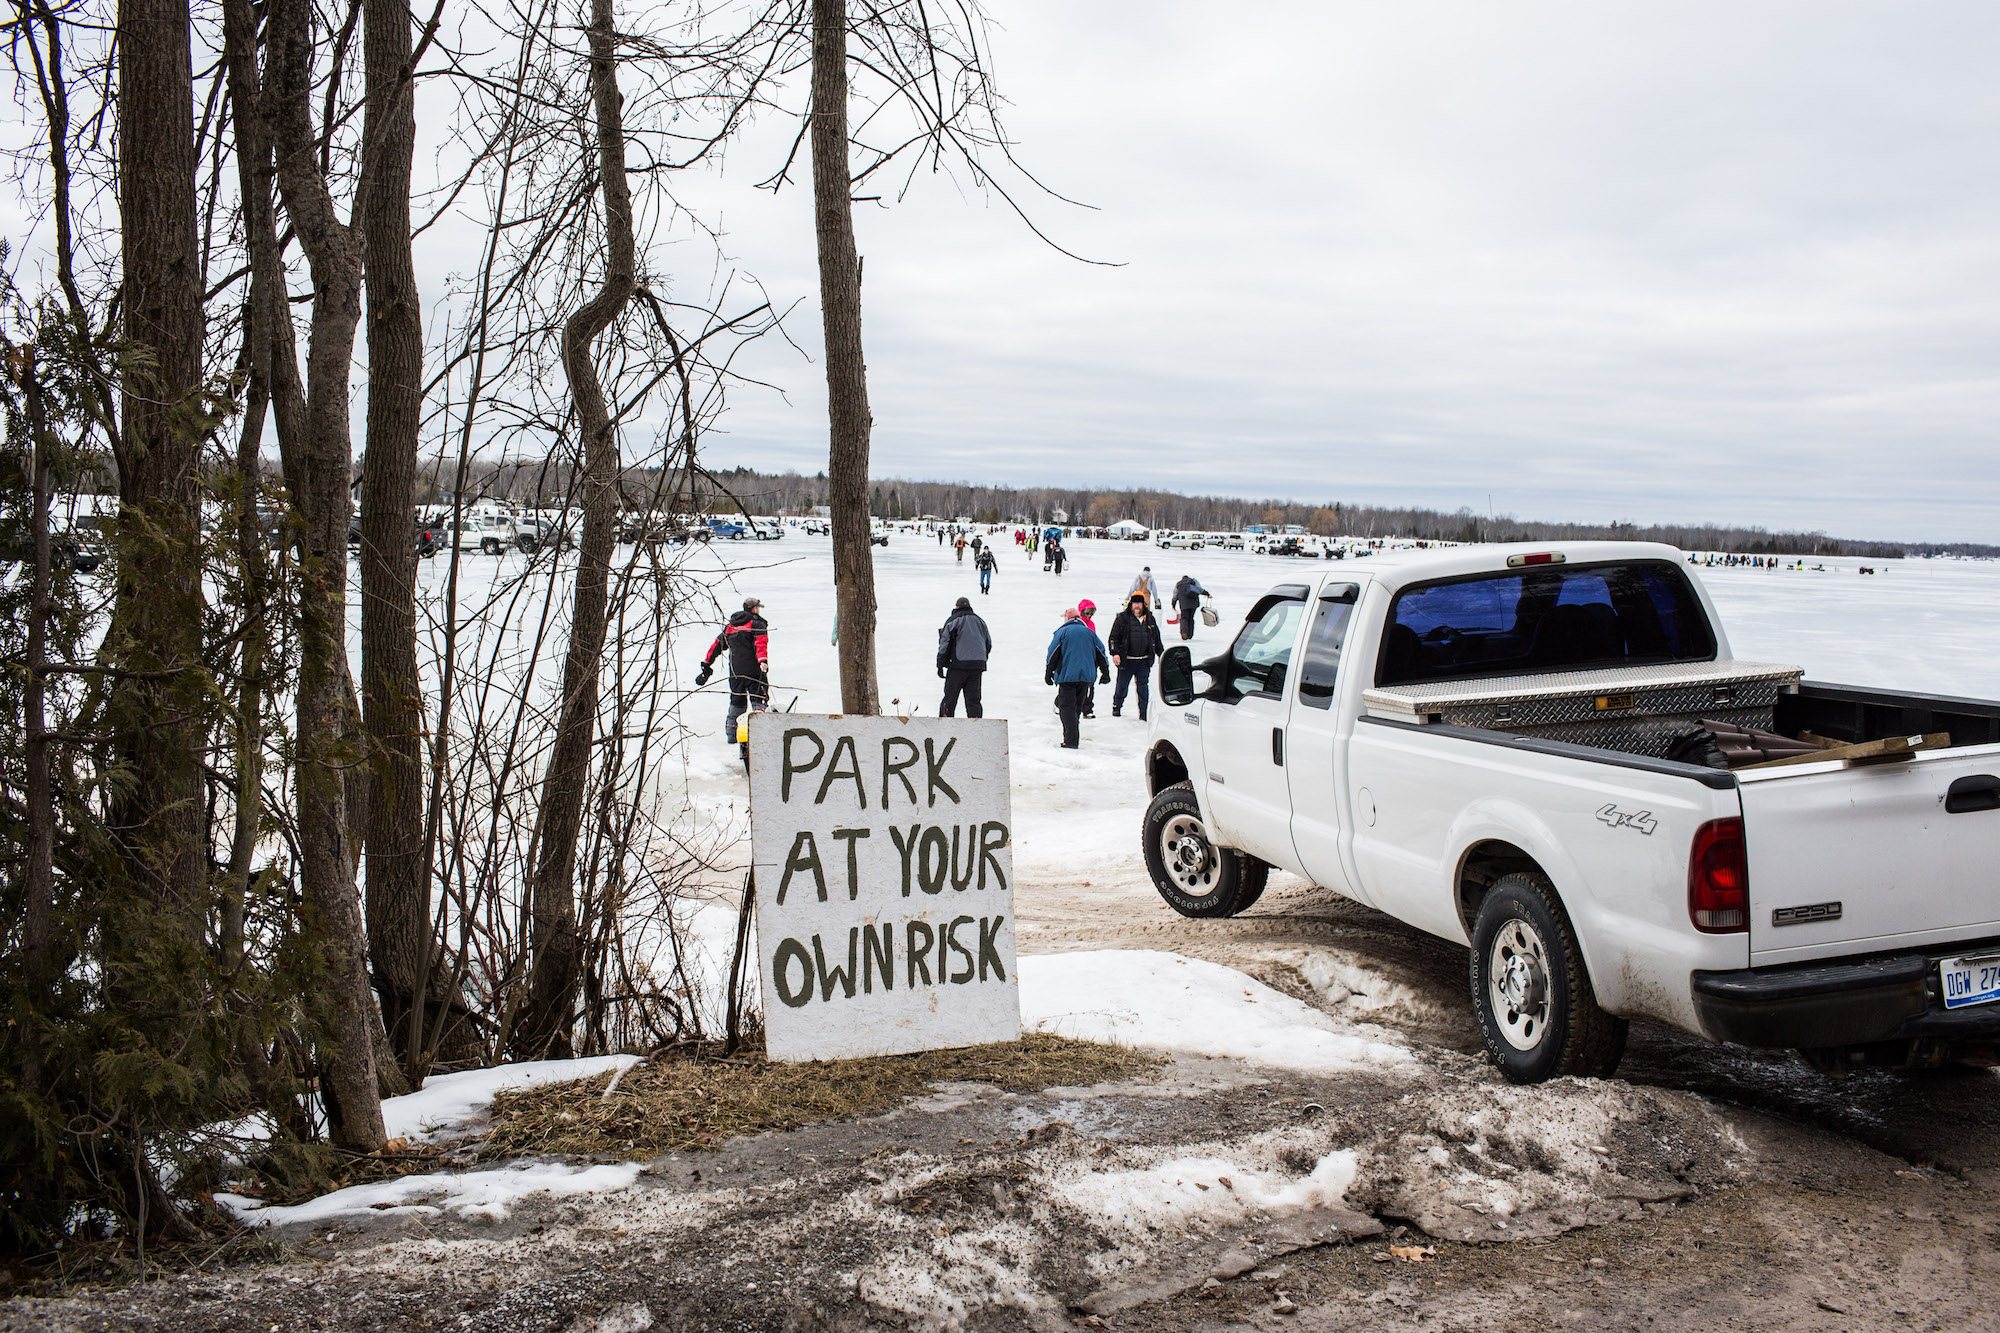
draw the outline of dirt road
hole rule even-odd
[[[1764,1162],[1737,1185],[1683,1201],[1670,1212],[1568,1234],[1556,1242],[1455,1248],[1432,1264],[1378,1263],[1358,1248],[1323,1248],[1295,1257],[1280,1285],[1298,1313],[1280,1317],[1267,1294],[1231,1286],[1161,1309],[1132,1328],[1272,1327],[1533,1329],[1582,1322],[1622,1328],[2000,1328],[2000,1079],[1993,1071],[1956,1069],[1921,1076],[1865,1071],[1829,1078],[1793,1054],[1716,1046],[1659,1025],[1638,1023],[1614,1083],[1691,1094],[1757,1143]],[[1445,1051],[1475,1057],[1481,1046],[1467,996],[1467,952],[1290,876],[1278,875],[1257,907],[1232,921],[1186,920],[1148,904],[1146,886],[1131,879],[1024,887],[1023,949],[1158,948],[1229,964],[1323,1007],[1379,1022],[1436,1059]],[[1356,988],[1345,999],[1309,981],[1316,957]]]
[[[1641,1025],[1618,1078],[1511,1089],[1484,1062],[1466,1010],[1463,953],[1296,881],[1278,881],[1253,913],[1227,922],[1188,922],[1167,913],[1145,884],[1125,881],[1023,884],[1018,901],[1023,951],[1160,948],[1237,966],[1412,1055],[1406,1066],[1311,1078],[1215,1058],[1181,1057],[1145,1082],[1021,1095],[975,1085],[947,1087],[885,1116],[739,1140],[712,1154],[658,1159],[635,1187],[605,1196],[526,1200],[505,1216],[384,1214],[287,1229],[284,1261],[184,1274],[148,1286],[0,1304],[0,1329],[348,1330],[445,1329],[636,1333],[641,1330],[1360,1329],[2000,1329],[2000,1084],[1990,1072],[1825,1079],[1791,1056],[1717,1048]]]

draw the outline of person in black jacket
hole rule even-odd
[[[1195,619],[1201,608],[1202,599],[1208,598],[1212,595],[1191,575],[1183,575],[1176,584],[1172,594],[1172,601],[1179,629],[1179,637],[1183,640],[1191,639],[1194,633]]]
[[[1145,594],[1134,592],[1126,608],[1118,614],[1109,633],[1108,644],[1111,662],[1117,666],[1117,678],[1113,696],[1113,717],[1120,716],[1129,686],[1135,684],[1139,716],[1143,721],[1148,717],[1150,675],[1156,658],[1164,651],[1157,621],[1151,613]]]
[[[998,566],[998,562],[990,545],[980,551],[975,564],[979,575],[980,589],[983,595],[990,594],[992,577]]]
[[[762,601],[754,596],[744,600],[741,610],[732,615],[709,649],[695,678],[696,686],[707,685],[716,659],[726,651],[728,655],[730,701],[725,723],[725,742],[734,745],[737,741],[737,721],[747,711],[766,708],[768,698],[768,625],[761,613]]]
[[[955,716],[958,700],[963,697],[967,717],[983,718],[982,683],[992,645],[990,631],[982,618],[973,611],[968,598],[960,597],[947,620],[940,629],[937,662],[938,674],[947,682],[938,715],[945,717]]]

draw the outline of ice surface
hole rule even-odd
[[[1181,1053],[1238,1058],[1255,1063],[1316,1074],[1404,1065],[1411,1057],[1406,1049],[1344,1031],[1339,1020],[1223,965],[1166,952],[1139,950],[1100,950],[1020,958],[1023,1028],[1074,1038]]]
[[[1144,543],[1073,539],[1069,571],[1056,577],[1012,543],[1010,530],[997,543],[1001,563],[990,595],[979,594],[975,567],[923,535],[895,532],[874,554],[878,599],[877,652],[884,710],[936,714],[943,688],[935,673],[936,633],[958,596],[967,596],[992,629],[995,649],[985,683],[986,715],[1010,719],[1017,868],[1026,880],[1065,881],[1116,875],[1143,887],[1135,830],[1147,799],[1140,773],[1147,731],[1130,700],[1123,718],[1110,717],[1110,689],[1099,688],[1096,720],[1084,723],[1082,750],[1060,750],[1052,690],[1041,682],[1044,653],[1064,607],[1092,599],[1101,638],[1141,566],[1149,564],[1163,591],[1188,572],[1213,591],[1218,627],[1196,626],[1192,647],[1198,660],[1223,650],[1256,597],[1275,583],[1324,572],[1367,569],[1367,561],[1329,562],[1216,550],[1166,552]],[[1697,569],[1719,607],[1734,651],[1742,657],[1801,664],[1812,679],[1984,697],[2000,696],[2000,561],[1812,559],[1824,570]],[[715,543],[669,553],[680,570],[709,584],[723,613],[755,594],[770,625],[774,707],[821,713],[839,712],[830,541],[792,530],[779,542]],[[670,808],[684,799],[711,829],[741,835],[746,788],[735,748],[722,734],[727,694],[720,679],[689,696],[678,720],[688,728],[688,755],[661,779],[660,795]],[[569,584],[562,568],[510,593],[525,556],[462,555],[460,607],[492,606],[511,626],[500,637],[527,638],[543,620],[546,597],[558,599],[553,623],[563,623]],[[681,689],[687,688],[720,623],[714,615],[683,619],[670,634],[669,653]],[[449,565],[443,556],[420,564],[420,592],[433,609]],[[551,691],[562,664],[560,651],[543,653],[537,670]],[[651,648],[636,642],[621,646],[629,658]],[[1168,645],[1180,642],[1174,627],[1163,627]]]
[[[1064,609],[1086,596],[1097,603],[1100,638],[1142,565],[1149,565],[1164,591],[1189,572],[1213,592],[1219,626],[1197,626],[1191,646],[1197,661],[1224,650],[1254,599],[1276,583],[1325,572],[1367,569],[1367,562],[1310,561],[1217,550],[1165,552],[1147,544],[1073,539],[1069,572],[1051,575],[1002,535],[993,592],[982,597],[971,561],[961,564],[931,538],[897,532],[874,555],[880,611],[876,645],[884,707],[935,715],[943,688],[935,673],[936,632],[959,595],[968,596],[994,633],[994,651],[985,682],[986,714],[1010,719],[1017,867],[1024,879],[1060,882],[1116,875],[1144,888],[1136,832],[1147,798],[1140,768],[1148,730],[1129,699],[1123,718],[1110,717],[1110,689],[1099,687],[1096,720],[1084,722],[1082,749],[1062,751],[1051,689],[1041,682],[1045,649]],[[2000,695],[2000,562],[1945,559],[1888,561],[1822,559],[1826,572],[1695,568],[1717,603],[1734,651],[1742,657],[1801,664],[1811,679],[1991,698]],[[775,707],[817,712],[839,711],[829,540],[792,532],[779,543],[715,544],[689,555],[687,569],[719,578],[718,597],[726,608],[755,593],[771,628]],[[689,794],[710,810],[740,804],[743,781],[734,751],[720,736],[726,698],[712,689],[692,699],[686,720],[695,733]],[[716,625],[689,626],[674,635],[673,656],[687,679],[715,633]],[[1180,643],[1175,627],[1163,628],[1168,646]],[[1135,911],[1165,910],[1135,901]]]
[[[605,1193],[630,1187],[644,1168],[635,1163],[573,1167],[557,1163],[522,1163],[508,1167],[468,1172],[418,1175],[340,1189],[296,1205],[267,1206],[242,1195],[219,1193],[214,1197],[241,1221],[254,1227],[316,1222],[357,1214],[430,1215],[449,1212],[466,1219],[504,1221],[514,1203],[533,1195],[567,1196]]]

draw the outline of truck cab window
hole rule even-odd
[[[1317,605],[1305,645],[1299,672],[1298,700],[1302,705],[1325,710],[1331,706],[1345,632],[1353,607],[1353,591],[1348,591],[1345,600],[1322,599]]]
[[[1299,626],[1306,604],[1300,600],[1275,600],[1240,630],[1231,650],[1229,691],[1232,696],[1255,694],[1282,694]]]
[[[1378,686],[1713,659],[1717,644],[1693,589],[1678,566],[1658,560],[1588,566],[1555,566],[1461,577],[1405,588],[1393,603],[1377,669]]]

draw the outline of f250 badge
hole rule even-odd
[[[1622,812],[1613,804],[1606,804],[1596,811],[1596,818],[1611,828],[1631,828],[1646,836],[1651,836],[1657,828],[1657,822],[1650,811]]]

